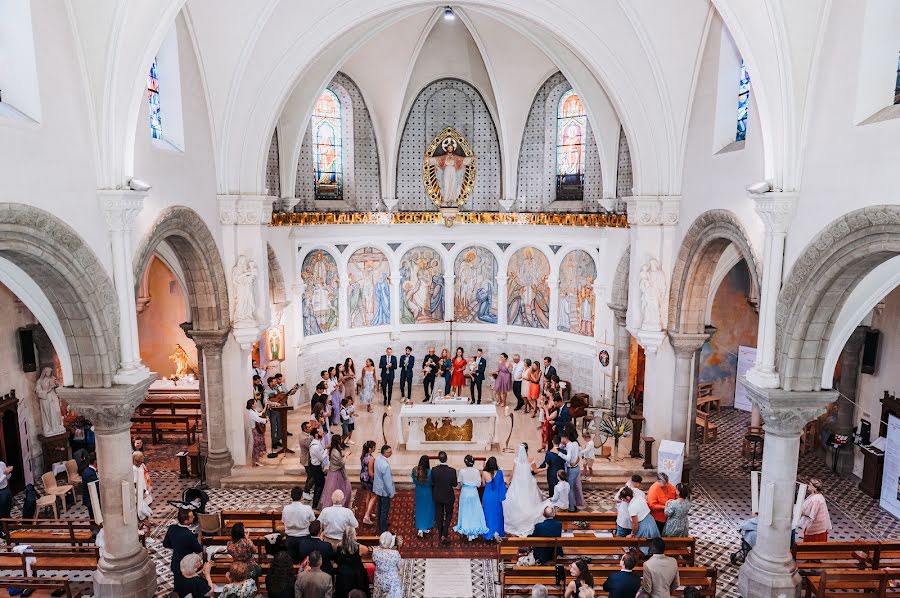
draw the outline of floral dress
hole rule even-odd
[[[402,598],[403,594],[400,576],[400,569],[401,557],[398,551],[389,549],[375,548],[373,552],[372,560],[375,565],[374,586],[373,598]]]
[[[256,583],[253,579],[247,579],[242,582],[236,584],[232,583],[226,584],[223,588],[219,598],[253,598],[257,596],[258,589]]]
[[[667,518],[663,533],[663,537],[689,537],[689,513],[691,506],[690,500],[669,500],[664,507],[664,511]]]
[[[369,370],[364,370],[363,375],[363,387],[359,398],[361,403],[367,405],[371,405],[374,399],[375,383],[374,372]]]

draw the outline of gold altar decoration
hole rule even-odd
[[[462,425],[458,426],[453,424],[452,418],[446,417],[441,419],[441,424],[438,428],[431,418],[427,418],[424,427],[425,441],[466,442],[473,441],[473,419],[467,419]]]
[[[474,189],[476,170],[476,158],[468,142],[452,127],[447,127],[434,138],[424,153],[422,166],[423,180],[427,196],[439,209],[446,208],[460,207],[465,204]]]
[[[176,370],[174,376],[176,379],[181,378],[190,373],[188,366],[188,355],[184,349],[182,348],[180,344],[176,344],[175,352],[168,357],[174,362]]]
[[[486,212],[460,211],[456,218],[457,222],[472,224],[493,224],[559,226],[629,228],[627,215],[614,213],[590,213],[568,212],[540,213],[522,212]],[[444,222],[439,211],[381,212],[348,212],[309,212],[273,213],[270,226],[358,225],[383,224],[431,224]]]

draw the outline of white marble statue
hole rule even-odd
[[[234,291],[233,323],[239,327],[242,323],[256,325],[256,308],[255,285],[258,273],[256,263],[242,254],[238,259],[232,271],[232,280]]]
[[[662,313],[665,308],[666,290],[667,285],[664,274],[661,269],[659,261],[654,258],[650,258],[647,263],[642,266],[640,274],[640,281],[642,320],[641,329],[649,331],[662,331]]]
[[[65,429],[62,422],[61,407],[59,399],[55,389],[60,386],[51,367],[44,367],[35,386],[35,391],[40,401],[41,422],[44,436],[49,437],[65,433]]]

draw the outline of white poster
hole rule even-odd
[[[752,410],[752,403],[747,396],[745,387],[740,383],[740,379],[755,365],[757,349],[753,347],[739,346],[738,350],[737,371],[737,378],[735,388],[735,393],[734,408],[748,412]]]
[[[893,415],[889,415],[887,437],[885,449],[885,457],[880,502],[880,506],[896,517],[900,518],[900,419]]]
[[[663,440],[660,444],[658,452],[658,472],[667,474],[670,484],[675,485],[681,482],[682,475],[685,444],[684,443],[668,440]]]

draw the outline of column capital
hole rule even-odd
[[[97,193],[103,213],[109,228],[114,231],[130,231],[133,227],[135,219],[143,207],[144,200],[149,192],[145,191],[135,191],[127,189],[98,189]]]
[[[797,437],[807,423],[822,414],[827,406],[835,401],[839,395],[838,391],[788,391],[778,388],[772,389],[759,387],[749,382],[745,378],[741,378],[740,383],[744,385],[751,400],[759,407],[762,414],[766,433],[784,437]]]
[[[216,350],[221,351],[227,339],[230,329],[222,330],[192,330],[186,331],[186,335],[193,340],[198,350]]]
[[[665,331],[648,331],[640,329],[635,332],[634,335],[640,345],[644,348],[646,352],[655,354],[665,339],[667,335]]]
[[[675,226],[679,220],[680,202],[681,196],[671,195],[673,196],[633,196],[626,199],[626,206],[628,222],[630,226],[651,225]]]
[[[749,197],[754,203],[754,209],[764,224],[767,233],[786,233],[795,214],[799,194],[795,192],[772,191],[760,194],[749,193]]]
[[[613,313],[617,323],[620,326],[626,326],[627,309],[627,305],[617,304],[611,302],[607,304],[608,307]]]
[[[710,335],[704,333],[698,334],[668,332],[669,338],[677,357],[689,357],[701,349],[710,337]]]
[[[105,388],[86,388],[60,387],[57,392],[61,398],[74,407],[77,412],[90,420],[100,433],[114,433],[130,429],[132,416],[137,406],[145,400],[149,387],[156,380],[155,375],[146,378],[140,382],[128,385],[115,385]]]
[[[224,225],[262,225],[267,223],[269,219],[265,215],[267,207],[273,198],[265,195],[218,195],[218,202],[220,223]]]

